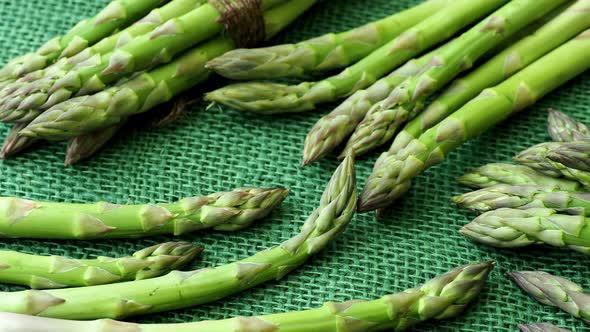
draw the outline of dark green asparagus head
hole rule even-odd
[[[249,82],[229,85],[225,87],[206,94],[205,99],[214,103],[218,103],[240,110],[264,114],[286,113],[307,111],[315,108],[314,96],[312,92],[315,88],[312,83],[302,83],[298,85],[289,85],[273,83],[259,82]]]
[[[136,274],[136,279],[147,279],[162,275],[170,271],[176,270],[186,266],[195,259],[195,257],[203,251],[203,248],[188,242],[169,242],[165,243],[159,244],[138,251],[133,254],[134,258],[145,261],[148,265]]]
[[[571,332],[570,330],[564,329],[548,323],[539,323],[537,324],[519,325],[518,327],[520,331],[521,332]]]
[[[216,230],[227,231],[236,231],[247,227],[255,221],[265,217],[273,211],[276,206],[280,204],[288,194],[289,190],[282,188],[259,188],[246,187],[236,189],[232,191],[215,193],[205,197],[195,197],[182,200],[188,219],[195,218],[206,228],[212,228]],[[189,222],[186,227],[195,227],[195,223]]]
[[[548,122],[548,132],[553,141],[560,142],[567,142],[585,139],[586,138],[590,138],[590,129],[586,125],[571,118],[563,113],[553,109],[549,109]]]
[[[424,285],[399,293],[386,296],[384,299],[390,307],[390,319],[398,323],[393,329],[396,331],[408,328],[418,322],[430,319],[443,319],[458,316],[480,293],[490,272],[494,268],[495,262],[490,261],[460,266],[428,281]]]
[[[494,247],[509,248],[522,247],[538,243],[542,243],[557,247],[568,246],[573,249],[583,251],[588,247],[578,247],[569,243],[569,236],[579,236],[585,227],[585,218],[583,209],[568,209],[567,214],[548,208],[531,208],[522,210],[516,209],[502,208],[487,212],[479,216],[460,230],[461,234],[474,240]]]
[[[581,189],[581,185],[577,182],[559,178],[554,178],[540,173],[529,167],[521,165],[516,165],[504,163],[490,163],[475,169],[461,176],[457,181],[464,185],[475,188],[485,188],[499,184],[516,185],[520,186],[525,185],[543,186],[549,188],[554,188],[567,191],[577,191]]]
[[[569,313],[575,317],[590,321],[590,296],[578,285],[566,279],[561,278],[542,271],[523,271],[519,272],[508,273],[508,276],[522,289],[534,299],[544,304],[558,307],[564,311]]]
[[[590,140],[582,140],[578,141],[562,143],[547,154],[547,158],[571,168],[584,171],[590,171]]]
[[[357,196],[356,178],[354,164],[354,157],[349,154],[335,171],[322,196],[318,207],[308,218],[302,227],[300,234],[284,242],[281,246],[285,249],[294,253],[303,248],[307,248],[308,253],[314,253],[320,250],[335,237],[343,231],[350,222],[356,210]]]
[[[558,147],[561,143],[553,142],[546,142],[538,144],[523,151],[513,158],[513,160],[521,164],[532,168],[539,172],[549,176],[558,177],[562,175],[552,162],[546,157],[550,152]]]

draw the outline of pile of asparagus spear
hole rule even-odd
[[[165,104],[208,78],[211,73],[205,67],[206,62],[234,48],[239,41],[235,41],[224,33],[223,13],[221,1],[189,0],[114,0],[95,17],[81,22],[63,36],[52,39],[36,51],[13,60],[0,70],[0,122],[15,123],[1,150],[0,157],[6,158],[17,154],[40,139],[57,140],[70,139],[65,164],[72,164],[90,156],[102,146],[135,114],[147,112],[159,105]],[[263,15],[265,39],[271,38],[314,4],[317,0],[262,0],[256,3]],[[172,112],[176,103],[172,102],[154,116],[161,116],[161,112]],[[242,3],[236,3],[235,11],[243,10]]]
[[[590,1],[532,0],[451,1],[430,0],[406,11],[346,32],[326,35],[299,43],[256,49],[242,49],[231,51],[209,62],[208,67],[229,78],[241,80],[274,79],[290,76],[303,77],[307,74],[325,74],[336,69],[345,69],[324,79],[290,85],[268,82],[249,82],[233,84],[206,94],[206,98],[212,102],[227,105],[237,110],[271,114],[313,111],[321,104],[346,98],[342,103],[316,123],[306,137],[303,152],[303,166],[325,157],[343,144],[341,157],[352,152],[358,157],[387,145],[391,147],[379,156],[359,200],[359,212],[386,208],[409,189],[413,178],[428,168],[442,161],[446,155],[463,143],[517,112],[527,108],[548,93],[590,68],[590,22],[588,15]]]

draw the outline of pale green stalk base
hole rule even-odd
[[[493,267],[493,262],[483,262],[459,267],[428,281],[423,285],[371,301],[361,300],[354,300],[342,303],[327,302],[320,308],[296,312],[281,313],[254,317],[239,317],[216,321],[206,321],[178,324],[139,324],[102,320],[86,322],[61,320],[4,313],[0,313],[0,323],[8,328],[10,332],[45,332],[49,331],[70,332],[198,332],[301,332],[311,330],[319,332],[333,332],[356,331],[360,332],[385,331],[401,331],[428,320],[440,320],[458,316],[479,295],[490,271]]]
[[[248,227],[254,222],[267,216],[288,195],[288,190],[282,189],[239,188],[233,191],[216,193],[207,196],[188,198],[175,203],[135,205],[120,205],[103,202],[92,204],[82,204],[39,202],[10,197],[0,198],[0,235],[4,237],[15,238],[64,239],[134,238],[164,234],[180,235],[199,230],[210,229],[225,231],[235,231]]]
[[[299,234],[277,246],[258,253],[248,258],[232,263],[216,267],[187,272],[174,271],[165,276],[151,279],[89,287],[41,291],[5,292],[0,294],[0,311],[59,318],[74,319],[119,318],[184,308],[215,301],[271,280],[277,280],[304,263],[308,258],[324,248],[350,223],[356,209],[357,193],[354,165],[354,158],[348,157],[335,171],[320,200],[319,207],[308,217]]]
[[[169,242],[152,246],[136,252],[130,257],[115,258],[105,257],[99,257],[95,259],[72,259],[60,256],[40,256],[10,251],[0,251],[0,282],[28,286],[34,289],[46,289],[70,287],[98,285],[133,280],[139,280],[157,277],[186,266],[192,262],[196,256],[202,252],[202,248],[186,242]]]

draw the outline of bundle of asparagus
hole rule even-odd
[[[514,159],[526,165],[490,164],[479,168],[462,176],[459,182],[481,189],[455,197],[453,201],[463,207],[483,213],[460,230],[462,234],[476,241],[496,247],[506,248],[527,246],[533,244],[545,244],[558,247],[568,247],[590,255],[590,235],[587,231],[590,221],[586,216],[590,215],[590,193],[579,191],[588,186],[587,175],[588,168],[587,139],[588,127],[560,112],[549,109],[548,126],[549,135],[557,142],[550,142],[537,145],[522,152]]]
[[[0,120],[16,124],[5,142],[0,157],[9,157],[23,150],[40,138],[51,140],[72,138],[66,159],[68,165],[87,157],[107,142],[131,115],[145,112],[167,101],[207,79],[209,72],[205,67],[206,62],[244,43],[259,42],[275,35],[314,4],[318,0],[264,0],[249,2],[235,2],[192,0],[150,1],[116,0],[95,18],[81,23],[65,36],[51,41],[36,52],[11,61],[0,71]],[[231,36],[224,33],[224,23]]]
[[[267,79],[321,72],[324,68],[335,69],[350,65],[337,75],[315,82],[304,82],[297,85],[257,82],[233,84],[207,94],[208,100],[242,110],[266,114],[312,111],[319,104],[350,96],[332,112],[320,119],[308,134],[304,144],[303,165],[309,164],[327,155],[350,137],[340,157],[352,152],[359,156],[391,141],[399,128],[405,125],[395,138],[389,150],[380,156],[360,198],[359,212],[387,207],[410,187],[412,178],[427,168],[437,163],[449,152],[463,142],[481,133],[510,115],[529,106],[543,96],[589,68],[589,61],[582,56],[589,48],[590,22],[587,18],[589,0],[563,1],[514,0],[510,1],[455,1],[447,3],[428,1],[421,5],[441,6],[439,11],[412,26],[390,31],[390,41],[361,58],[360,53],[365,47],[353,52],[347,37],[356,30],[339,35],[329,35],[296,44],[275,46],[270,48],[233,51],[209,62],[208,66],[217,72],[232,79]],[[475,25],[444,45],[436,47],[463,29],[479,21]],[[426,105],[427,98],[438,92],[443,92],[430,105]],[[402,12],[393,17],[412,19],[412,12]],[[559,61],[560,55],[571,59],[566,63]],[[474,66],[475,68],[459,79],[454,79]],[[329,54],[340,61],[325,59]],[[366,25],[357,31],[366,31]],[[380,21],[372,24],[379,27]]]

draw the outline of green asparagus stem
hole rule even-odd
[[[89,158],[95,154],[106,145],[106,144],[127,122],[123,121],[118,124],[70,139],[68,143],[64,164],[66,166],[71,166]],[[27,139],[35,139],[25,136],[20,136]]]
[[[233,191],[215,193],[208,196],[188,198],[175,203],[136,205],[120,205],[103,202],[92,204],[81,204],[38,202],[12,197],[0,198],[0,235],[6,237],[23,238],[61,239],[133,238],[165,234],[181,235],[190,232],[209,228],[221,231],[236,231],[247,227],[255,221],[265,217],[286,197],[289,191],[281,188],[270,189],[248,188],[240,188]]]
[[[208,62],[207,67],[221,75],[231,79],[242,80],[265,79],[288,77],[296,77],[315,72],[323,72],[345,67],[362,59],[383,45],[426,18],[431,16],[449,4],[451,0],[428,0],[416,6],[385,18],[339,34],[331,33],[294,44],[287,44],[255,49],[239,49],[228,52]]]
[[[457,316],[478,296],[493,265],[492,261],[460,266],[429,281],[423,285],[371,301],[355,300],[342,303],[328,302],[320,308],[296,312],[292,312],[253,317],[238,317],[216,321],[206,321],[178,324],[140,324],[117,322],[109,320],[102,320],[89,322],[60,320],[7,313],[0,313],[0,322],[12,332],[46,332],[47,330],[65,332],[96,332],[108,330],[110,332],[194,332],[198,331],[217,332],[298,332],[313,329],[318,332],[355,331],[364,331],[368,332],[390,330],[400,331],[424,321],[445,319]]]
[[[452,2],[436,14],[424,20],[339,74],[318,82],[304,82],[298,85],[291,86],[282,84],[254,82],[249,83],[235,84],[216,90],[206,95],[207,100],[220,103],[237,109],[267,114],[298,112],[313,110],[317,104],[333,101],[367,87],[383,76],[417,55],[452,36],[461,29],[509,1],[507,0],[474,1],[466,0],[458,0]]]
[[[523,247],[535,244],[544,244],[556,247],[566,247],[590,255],[590,219],[585,218],[585,208],[569,208],[566,214],[559,210],[547,208],[531,208],[523,210],[517,209],[502,208],[484,213],[465,226],[460,230],[461,234],[475,241],[488,245],[500,248],[514,248]]]
[[[279,279],[302,264],[310,257],[322,249],[344,230],[351,220],[356,209],[357,193],[353,157],[348,157],[337,169],[329,182],[317,208],[305,222],[299,234],[277,246],[258,253],[253,256],[230,264],[188,272],[174,271],[163,277],[130,282],[80,288],[40,291],[8,292],[0,293],[0,311],[19,313],[48,317],[72,319],[117,318],[177,309],[211,302],[247,289],[267,281]]]
[[[457,196],[452,198],[453,202],[462,207],[480,212],[484,212],[501,208],[514,208],[525,209],[535,207],[541,207],[561,209],[575,208],[577,207],[587,209],[590,215],[590,193],[584,192],[574,192],[562,191],[552,188],[537,186],[515,186],[500,184],[498,185]]]
[[[208,3],[181,16],[168,20],[151,32],[134,38],[111,53],[88,59],[71,70],[56,70],[40,79],[30,82],[2,100],[4,104],[0,111],[0,119],[6,120],[9,114],[11,121],[25,121],[22,119],[31,119],[43,111],[73,96],[87,95],[103,90],[106,85],[130,74],[161,64],[169,63],[176,55],[203,41],[219,34],[223,28],[218,10],[212,5]],[[261,5],[264,10],[287,0],[262,0]]]
[[[59,256],[40,256],[20,253],[13,251],[0,251],[0,282],[29,286],[34,289],[45,289],[97,285],[133,280],[139,280],[158,277],[188,265],[198,255],[202,252],[202,248],[186,242],[168,242],[149,247],[136,252],[130,257],[115,258],[103,257],[92,259],[77,260]]]
[[[572,168],[584,171],[590,171],[590,141],[586,140],[582,140],[580,141],[566,142],[560,145],[555,149],[551,150],[546,157],[551,160]]]
[[[446,85],[462,72],[468,69],[490,51],[530,24],[564,3],[565,1],[514,0],[509,3],[469,30],[452,42],[450,46],[436,53],[427,67],[417,75],[411,76],[390,93],[388,97],[371,108],[347,142],[344,152],[351,151],[358,156],[365,154],[389,142],[402,124],[413,118],[423,110],[427,99]],[[457,107],[449,113],[457,109],[486,88],[502,82],[507,68],[510,72],[510,65],[505,56],[492,66],[494,79],[472,88],[470,92],[462,97],[462,103],[457,103]],[[577,9],[571,11],[577,13],[579,17],[575,28],[570,29],[564,38],[560,38],[550,47],[545,47],[527,62],[530,63],[581,32],[590,26],[588,17]],[[551,30],[550,39],[555,35],[560,36],[561,25],[568,27],[572,25],[568,14],[560,25]],[[582,1],[584,6],[588,7],[589,1]],[[520,48],[525,54],[529,48]],[[547,42],[542,39],[541,44]]]
[[[520,332],[570,332],[572,331],[566,329],[560,328],[551,324],[547,323],[537,323],[539,324],[518,325]]]
[[[571,118],[563,113],[553,109],[548,109],[548,132],[553,141],[560,142],[566,142],[586,139],[590,137],[590,128],[583,124]]]
[[[520,272],[508,273],[508,276],[522,289],[534,299],[545,305],[555,306],[577,318],[580,318],[587,322],[590,322],[590,314],[588,311],[588,306],[590,302],[590,296],[584,291],[582,287],[566,279],[558,277],[542,271],[522,271]]]
[[[322,158],[341,144],[354,130],[360,121],[361,122],[367,112],[373,105],[387,97],[390,92],[407,78],[419,72],[429,61],[434,53],[431,52],[416,59],[411,60],[399,68],[370,86],[366,89],[362,89],[355,92],[331,112],[319,120],[309,132],[305,140],[302,165],[305,166]]]
[[[409,187],[412,179],[426,169],[441,162],[445,156],[464,142],[477,136],[509,116],[526,108],[551,91],[590,68],[590,58],[586,56],[590,50],[590,29],[586,31],[535,62],[495,87],[484,90],[480,95],[438,124],[427,131],[417,139],[412,140],[407,147],[396,154],[386,152],[381,155],[361,195],[359,205],[360,212],[386,207],[403,194]]]
[[[447,116],[461,107],[484,89],[498,84],[535,61],[539,58],[567,41],[584,30],[590,28],[590,22],[586,14],[586,10],[590,5],[590,0],[578,0],[558,15],[540,27],[537,31],[517,42],[500,53],[462,78],[456,80],[434,101],[406,125],[396,136],[391,148],[391,152],[396,152],[404,148],[412,139],[417,138],[427,130],[441,121]]]
[[[521,186],[526,185],[539,186],[566,191],[579,191],[583,189],[579,182],[560,178],[556,178],[544,175],[526,166],[501,163],[491,163],[475,169],[459,177],[458,182],[464,185],[476,188],[485,188],[501,184],[514,185]]]
[[[586,187],[590,187],[590,172],[579,170],[549,159],[548,156],[551,152],[566,143],[560,142],[546,142],[534,146],[521,152],[513,159],[516,161],[546,175],[555,177],[564,176],[569,179],[578,181]]]
[[[151,10],[159,6],[169,0],[114,0],[97,15],[90,19],[82,21],[69,31],[66,35],[52,39],[42,46],[34,53],[27,54],[10,61],[4,68],[0,69],[0,81],[14,79],[36,70],[44,68],[52,63],[60,57],[69,57],[74,55],[91,45],[110,35],[115,31],[126,27],[145,15]]]
[[[6,159],[12,157],[25,150],[38,141],[37,139],[20,135],[20,131],[26,127],[26,124],[15,124],[11,129],[2,146],[0,150],[0,159]]]
[[[235,47],[234,42],[230,38],[218,37],[188,52],[177,60],[148,72],[142,74],[131,80],[93,95],[74,98],[53,107],[39,116],[20,133],[26,136],[39,137],[51,140],[65,139],[78,136],[115,125],[123,121],[133,114],[145,112],[157,105],[168,101],[173,97],[207,79],[210,73],[205,67],[206,61]],[[272,36],[278,32],[314,4],[318,0],[301,0],[289,2],[265,13],[268,37]]]

